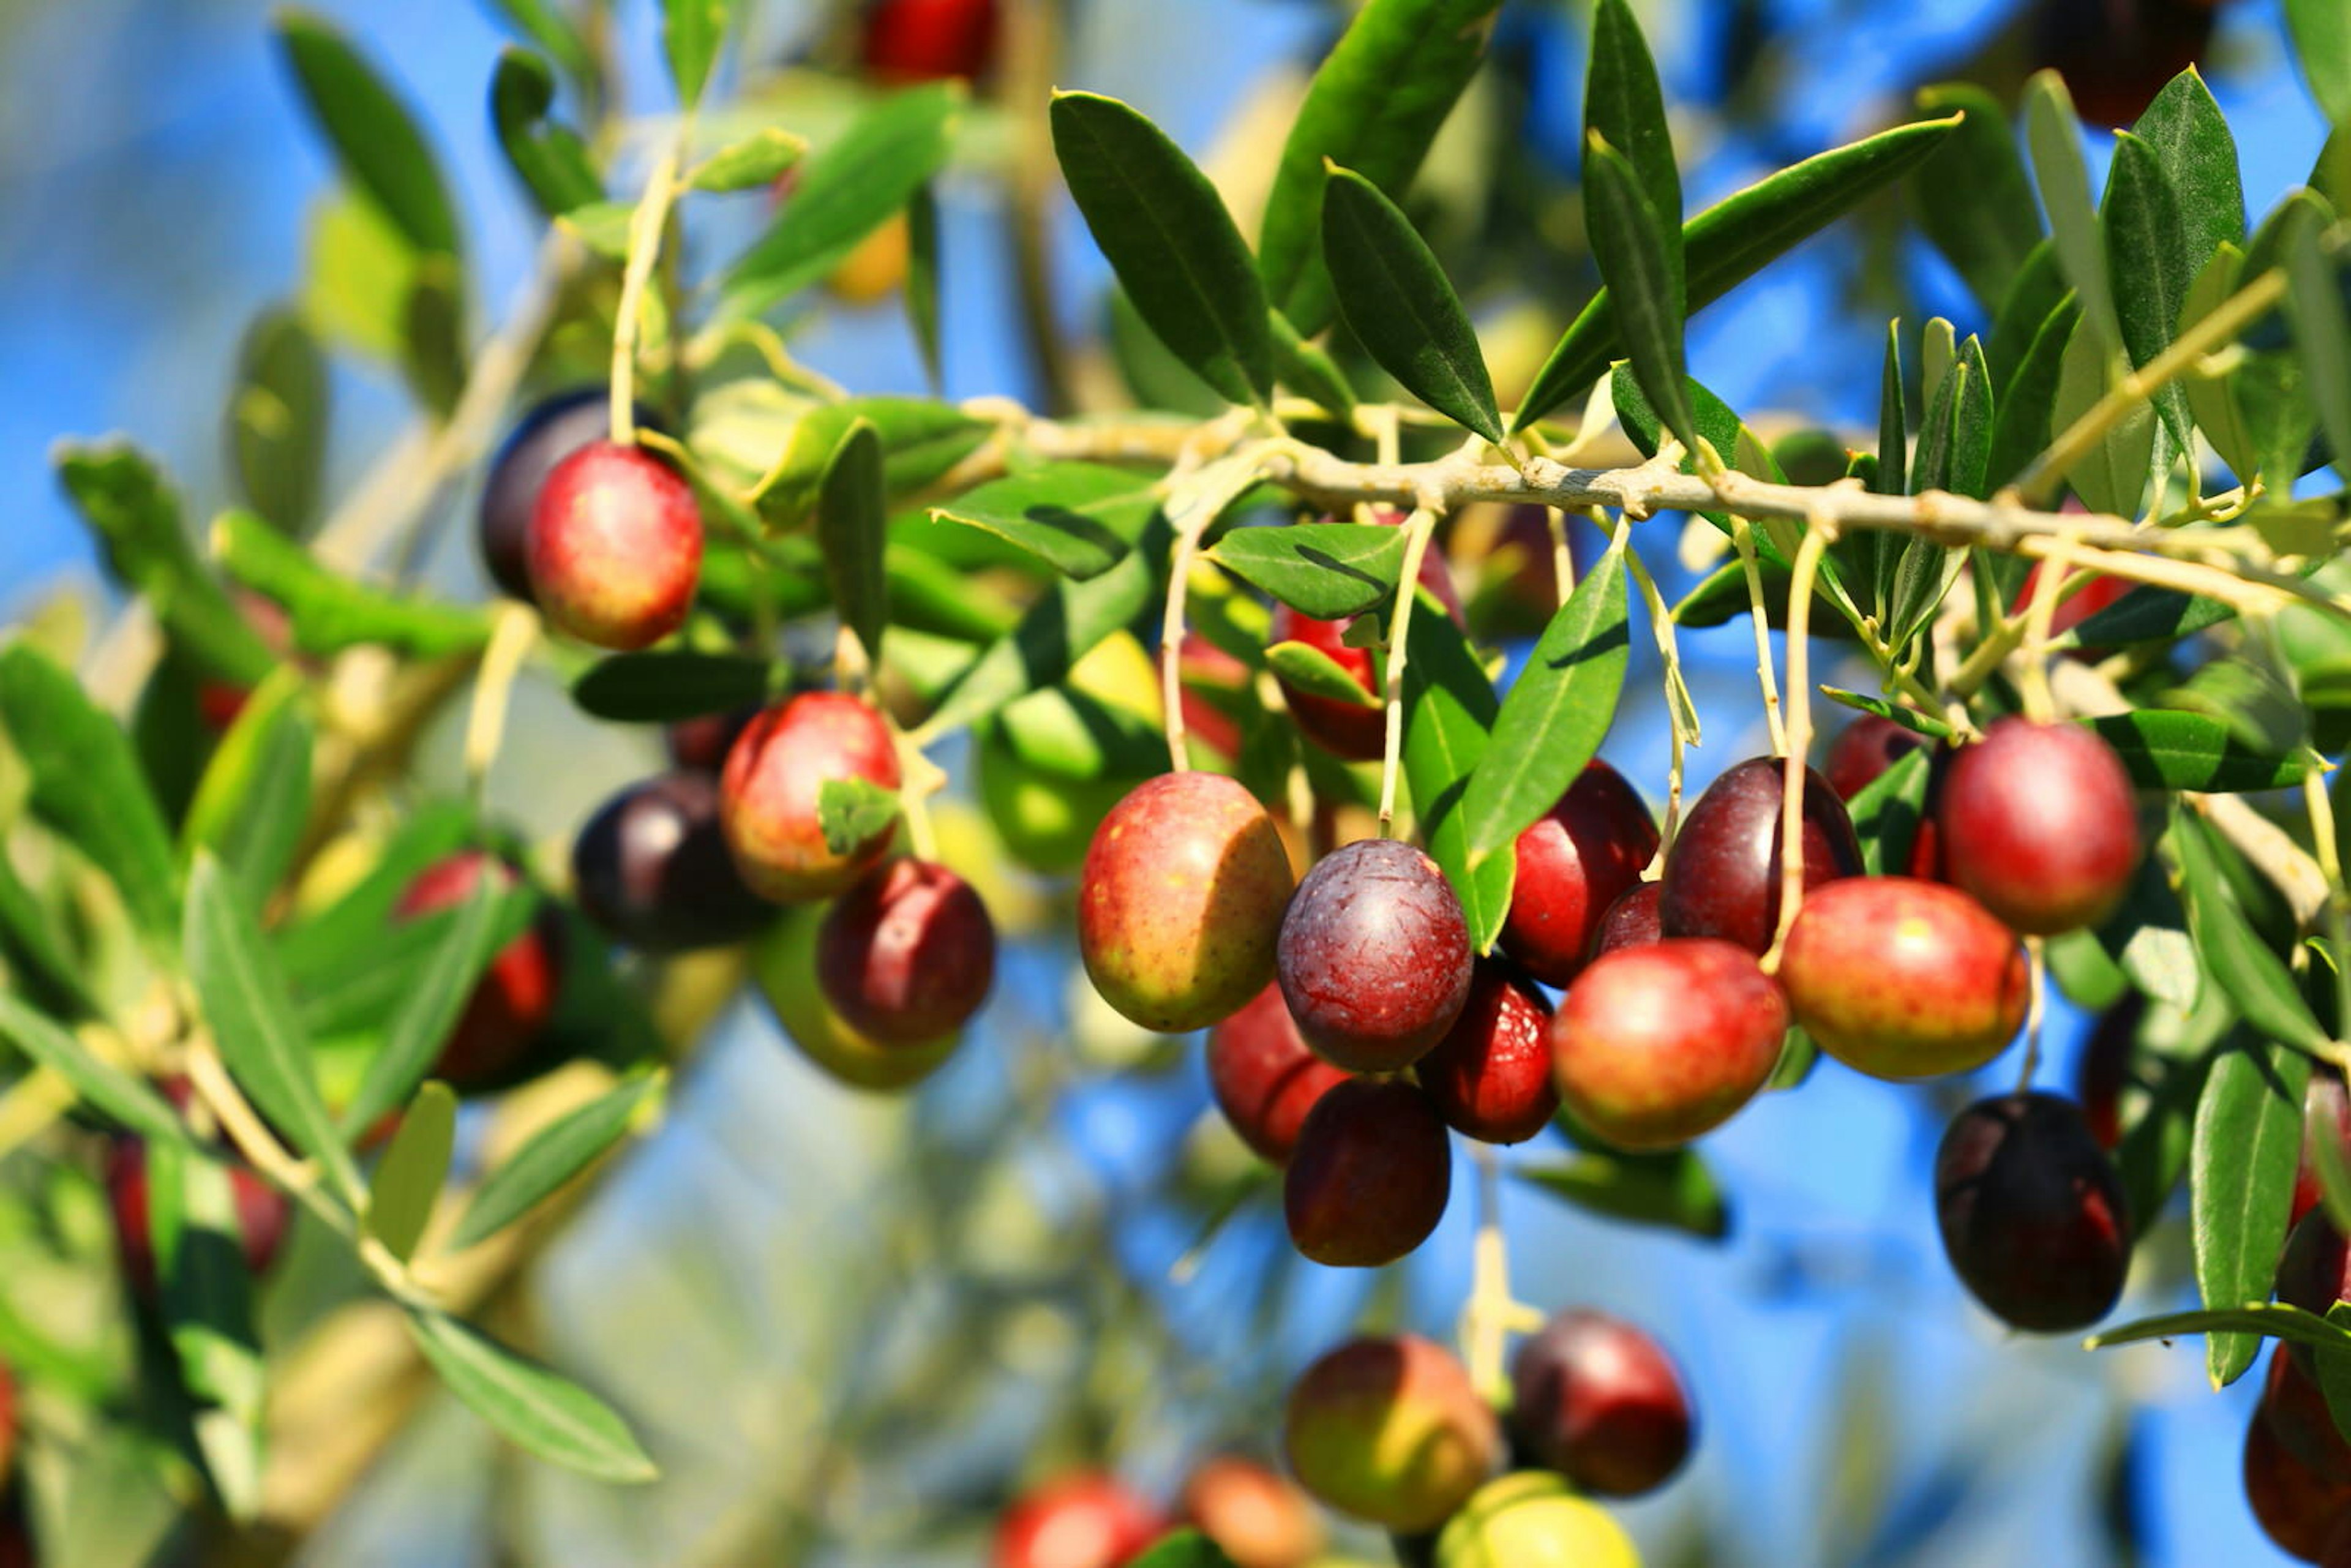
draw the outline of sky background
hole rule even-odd
[[[2070,1341],[2011,1342],[1963,1298],[1938,1250],[1925,1172],[1958,1089],[1895,1089],[1824,1064],[1801,1092],[1767,1096],[1704,1145],[1738,1207],[1734,1239],[1714,1247],[1597,1222],[1516,1186],[1504,1195],[1519,1295],[1543,1307],[1592,1301],[1648,1324],[1690,1372],[1704,1432],[1689,1474],[1624,1515],[1652,1548],[1702,1522],[1746,1563],[1825,1563],[1839,1417],[1856,1388],[1880,1410],[1856,1448],[1886,1464],[1907,1501],[1876,1563],[2081,1566],[2109,1562],[2095,1532],[2096,1467],[2124,1408],[2135,1400],[2151,1568],[2279,1562],[2247,1517],[2235,1472],[2256,1376],[2216,1398],[2204,1388],[2200,1343],[2085,1355]],[[827,1353],[798,1330],[789,1306],[812,1268],[857,1247],[841,1219],[883,1183],[910,1126],[950,1132],[1002,1098],[1008,1040],[1064,1031],[1070,953],[1050,942],[1020,950],[971,1046],[908,1110],[840,1092],[780,1049],[766,1018],[742,1008],[680,1084],[670,1121],[618,1174],[547,1270],[549,1347],[638,1416],[672,1479],[624,1500],[494,1452],[470,1416],[437,1405],[309,1556],[315,1563],[475,1564],[493,1507],[550,1563],[646,1563],[651,1543],[758,1497],[771,1455],[824,1439],[809,1378]],[[330,173],[274,57],[264,5],[246,0],[0,0],[0,476],[11,501],[0,538],[0,610],[17,612],[93,559],[47,467],[54,439],[125,430],[162,455],[204,516],[224,497],[219,414],[237,339],[254,312],[298,286],[306,209]],[[1220,1235],[1185,1284],[1167,1276],[1190,1231],[1146,1197],[1206,1103],[1196,1061],[1172,1071],[1072,1082],[1021,1167],[1020,1191],[1048,1217],[1114,1212],[1117,1258],[1203,1359],[1250,1326],[1229,1306],[1280,1241],[1278,1218],[1259,1209]],[[1752,136],[1713,143],[1684,176],[1692,209],[1773,167],[1883,124],[1908,87],[1955,68],[2015,8],[2006,0],[1764,0],[1805,86]],[[427,120],[458,190],[481,302],[493,310],[517,289],[537,235],[490,137],[484,90],[503,35],[471,0],[331,0]],[[1692,329],[1693,372],[1738,407],[1874,425],[1882,324],[1848,312],[1834,235],[1709,309]],[[1086,0],[1064,83],[1128,96],[1196,151],[1253,83],[1233,62],[1298,57],[1322,31],[1312,7],[1270,0]],[[2235,129],[2256,215],[2307,171],[2320,121],[2287,63],[2274,0],[2228,9],[2207,73]],[[962,183],[947,191],[946,390],[954,396],[1024,391],[991,246],[955,244],[991,221],[988,193]],[[1692,786],[1764,747],[1744,626],[1693,640],[1707,745],[1692,758]],[[624,746],[496,783],[500,806],[558,839],[651,756]],[[887,307],[827,325],[804,340],[809,361],[859,392],[920,390],[915,358]],[[1405,1270],[1410,1319],[1447,1333],[1468,1277],[1468,1166],[1446,1226]],[[345,485],[402,425],[405,400],[381,374],[340,369],[332,471]],[[1644,5],[1672,99],[1703,99],[1724,5]],[[1638,660],[1609,757],[1658,800],[1666,758],[1652,664]],[[1291,1367],[1340,1335],[1367,1281],[1320,1275],[1278,1328]],[[1016,1398],[939,1461],[942,1476],[1000,1470],[1037,1417]],[[1544,57],[1558,89],[1527,134],[1572,148],[1581,62],[1569,45]],[[659,110],[647,5],[629,0],[632,104]],[[1183,1433],[1121,1454],[1139,1483],[1172,1490],[1186,1459]],[[920,1478],[870,1478],[843,1512],[920,1506]],[[1078,225],[1063,224],[1073,318],[1101,270]],[[1907,256],[1920,297],[1974,326],[1939,263]],[[794,5],[768,4],[754,23],[763,58],[785,53],[800,22]],[[2045,1083],[2067,1084],[2079,1019],[2059,1016]],[[823,1562],[882,1563],[848,1531]],[[2178,1304],[2139,1284],[2122,1315]],[[459,549],[436,563],[445,583],[470,586]],[[2013,1082],[2012,1055],[1982,1074],[1987,1092]]]

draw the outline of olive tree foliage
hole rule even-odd
[[[1473,233],[1416,181],[1445,125],[1471,96],[1500,0],[1372,0],[1353,13],[1298,101],[1260,205],[1233,209],[1162,129],[1117,99],[1048,83],[1050,40],[1028,39],[988,93],[932,81],[822,91],[733,56],[729,0],[666,0],[674,108],[624,126],[614,116],[604,33],[555,5],[501,0],[517,40],[486,66],[492,126],[542,224],[529,294],[488,320],[434,141],[365,51],[330,24],[290,11],[275,24],[289,79],[337,171],[315,216],[307,272],[248,336],[228,410],[235,503],[199,524],[172,477],[121,440],[67,443],[57,469],[157,656],[128,699],[73,664],[37,621],[0,648],[0,1352],[19,1385],[35,1531],[61,1563],[276,1542],[315,1530],[397,1420],[331,1458],[287,1447],[371,1355],[437,1379],[506,1443],[604,1487],[653,1483],[661,1472],[622,1404],[569,1377],[514,1305],[536,1258],[697,1069],[697,1046],[744,974],[614,952],[565,898],[559,866],[408,922],[393,905],[415,873],[452,851],[502,843],[479,807],[518,672],[550,674],[607,725],[674,724],[833,682],[878,695],[910,762],[903,798],[831,804],[908,825],[968,791],[924,759],[977,731],[1071,796],[1194,765],[1231,771],[1280,814],[1320,800],[1416,836],[1443,871],[1481,953],[1510,910],[1510,847],[1598,753],[1621,703],[1657,704],[1696,742],[1676,632],[1749,616],[1789,632],[1782,744],[1802,755],[1831,704],[1941,739],[1980,732],[1998,715],[2081,719],[2147,792],[2156,849],[2124,907],[2096,929],[2051,940],[2050,982],[2085,1008],[2156,1003],[2134,1043],[2117,1159],[2142,1228],[2175,1222],[2181,1186],[2201,1311],[2108,1332],[2106,1342],[2209,1331],[2216,1381],[2241,1376],[2265,1334],[2351,1350],[2351,1327],[2267,1305],[2313,1071],[2341,1072],[2350,915],[2326,778],[2351,738],[2351,595],[2341,497],[2324,470],[2351,446],[2350,134],[2337,133],[2304,187],[2250,219],[2230,127],[2193,70],[2120,132],[2102,193],[2063,81],[2033,78],[2019,120],[1964,86],[1923,93],[1916,114],[1689,212],[1650,51],[1623,0],[1595,8],[1580,168],[1541,170],[1520,151],[1480,193],[1499,231],[1531,184],[1578,198],[1582,241]],[[640,438],[691,480],[706,531],[697,609],[685,632],[649,652],[606,655],[547,634],[528,605],[459,601],[417,581],[418,540],[537,392],[611,385],[617,433]],[[1686,324],[1803,240],[1848,221],[1921,224],[1991,325],[1891,321],[1866,440],[1807,430],[1767,439],[1686,371]],[[875,235],[904,235],[903,302],[935,378],[944,273],[937,191],[951,173],[1002,181],[1041,405],[844,388],[801,363],[795,332]],[[551,908],[569,956],[555,1020],[498,1101],[488,1163],[455,1161],[457,1100],[435,1057],[486,965]],[[892,1259],[950,1258],[992,1189],[971,1174],[1006,1159],[1040,1113],[1036,1082],[982,1134],[909,1141],[889,1254],[851,1283],[869,1305],[906,1288]],[[1725,1202],[1698,1153],[1550,1155],[1510,1169],[1526,1185],[1630,1223],[1718,1233]],[[867,1347],[826,1440],[846,1455],[908,1441],[906,1424],[974,1376],[969,1338],[913,1366]],[[396,367],[416,426],[357,488],[321,494],[332,358]],[[1284,717],[1270,678],[1385,708],[1385,756],[1355,768],[1317,754]],[[1064,340],[1043,230],[1083,222],[1114,278],[1100,332]],[[293,1203],[302,1263],[288,1278],[246,1270],[232,1174],[252,1174]],[[1902,865],[1928,789],[1924,759],[1897,767],[1855,803],[1872,867]],[[100,1172],[138,1140],[158,1289],[120,1279]],[[1579,577],[1563,548],[1470,543],[1464,517],[1490,503],[1574,519],[1608,546]],[[1273,606],[1351,623],[1387,672],[1360,695],[1334,662],[1297,643],[1267,645]],[[1147,1303],[1113,1284],[1084,1288],[1102,1355],[1182,1360]],[[1188,1166],[1170,1199],[1204,1237],[1267,1188],[1247,1162]],[[2322,3],[2293,7],[2324,105],[2351,115],[2351,63]],[[1556,343],[1521,367],[1490,365],[1478,329],[1531,290]],[[806,1546],[835,1478],[711,1551]],[[1417,564],[1433,548],[1471,582],[1467,622],[1415,611]],[[1017,1282],[957,1276],[951,1315],[1010,1333]],[[1721,564],[1677,603],[1661,599],[1645,559],[1696,542]],[[1161,667],[1112,696],[1074,674],[1099,649],[1156,649]],[[1874,691],[1816,688],[1805,665],[1816,640],[1858,652]],[[440,722],[463,730],[463,779],[435,789],[417,760]],[[1636,634],[1660,653],[1662,688],[1627,691]],[[2107,582],[2111,604],[2056,631],[2063,601]],[[2351,1218],[2351,1179],[2320,1162],[2330,1212]],[[232,723],[208,732],[200,698],[245,694]],[[1183,648],[1204,643],[1238,674],[1187,674]],[[981,1509],[944,1506],[923,1530],[967,1531]],[[1202,749],[1196,716],[1220,716],[1231,745]],[[1491,654],[1533,638],[1503,690]]]

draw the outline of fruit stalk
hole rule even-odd
[[[1771,948],[1761,962],[1767,974],[1776,972],[1779,956],[1802,904],[1804,882],[1804,791],[1809,771],[1803,763],[1811,742],[1810,632],[1809,623],[1813,585],[1823,552],[1835,535],[1834,526],[1824,517],[1814,517],[1801,542],[1792,563],[1787,628],[1787,685],[1790,695],[1785,738],[1782,818],[1782,884],[1778,925]]]
[[[1768,608],[1752,528],[1744,517],[1734,517],[1732,538],[1748,588],[1759,681],[1761,690],[1766,724],[1773,753],[1783,758],[1791,755],[1788,736],[1782,714],[1782,703],[1770,651]]]
[[[1406,523],[1407,539],[1400,573],[1397,599],[1392,620],[1384,678],[1385,728],[1378,817],[1379,832],[1384,837],[1392,833],[1404,724],[1403,707],[1409,626],[1422,565],[1433,533],[1437,514],[1424,507],[1414,512]]]
[[[682,153],[693,131],[694,117],[691,111],[684,116],[649,176],[644,192],[631,217],[629,250],[616,310],[611,374],[611,439],[617,445],[632,445],[635,442],[634,395],[635,354],[645,296],[665,235],[669,210],[678,190],[677,177]]]

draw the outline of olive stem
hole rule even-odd
[[[1776,973],[1783,947],[1802,904],[1804,874],[1803,828],[1804,792],[1809,776],[1807,758],[1811,739],[1811,690],[1809,670],[1809,622],[1813,584],[1823,551],[1835,536],[1834,525],[1824,517],[1813,517],[1800,543],[1792,562],[1787,641],[1788,728],[1782,772],[1780,908],[1777,927],[1771,947],[1761,961],[1766,974]]]
[[[2147,366],[2127,373],[2051,443],[2019,478],[2014,488],[2025,497],[2045,501],[2069,474],[2133,411],[2149,402],[2154,392],[2193,368],[2204,356],[2230,343],[2286,294],[2287,277],[2283,268],[2273,268],[2253,278],[2179,337]]]
[[[2025,1030],[2026,1047],[2017,1087],[2019,1095],[2030,1092],[2038,1069],[2045,1014],[2048,980],[2044,937],[2026,935],[2022,939],[2028,957],[2029,998]]]
[[[1657,851],[1648,870],[1660,869],[1677,831],[1686,766],[1686,749],[1700,741],[1696,709],[1681,670],[1672,616],[1638,552],[1630,549],[1625,535],[1629,525],[1620,518],[1615,530],[1616,541],[1625,545],[1624,558],[1646,605],[1660,653],[1669,726],[1669,757],[1667,802]]]
[[[2351,892],[2346,890],[2335,816],[2325,778],[2324,758],[2312,748],[2309,767],[2301,788],[2311,829],[2314,855],[2328,889],[2323,915],[2329,941],[2336,998],[2335,1031],[2339,1037],[2351,1030]]]
[[[1768,612],[1760,561],[1750,524],[1743,517],[1732,517],[1732,543],[1740,559],[1750,599],[1750,619],[1756,648],[1756,665],[1763,700],[1767,727],[1773,754],[1785,758],[1789,753],[1789,740],[1782,715],[1782,700],[1775,675],[1769,641]]]
[[[1555,591],[1559,604],[1563,606],[1573,595],[1576,580],[1574,562],[1566,524],[1566,514],[1561,507],[1548,507],[1544,508],[1547,530],[1552,549]]]
[[[635,356],[646,292],[664,242],[669,212],[678,190],[677,178],[682,154],[693,132],[694,115],[684,114],[649,176],[645,190],[630,218],[628,252],[616,310],[610,384],[611,439],[623,447],[635,444],[634,399]]]
[[[1508,1242],[1500,1220],[1499,1165],[1490,1146],[1473,1143],[1473,1160],[1477,1173],[1476,1201],[1477,1219],[1471,1294],[1464,1309],[1460,1331],[1472,1386],[1488,1401],[1499,1405],[1507,1399],[1507,1333],[1517,1313],[1510,1289]]]
[[[1418,597],[1419,573],[1435,528],[1436,513],[1424,507],[1414,512],[1405,526],[1408,531],[1389,637],[1384,685],[1385,720],[1378,821],[1379,833],[1382,838],[1391,837],[1404,728],[1404,697],[1409,630],[1413,608]]]
[[[1190,769],[1182,701],[1181,649],[1186,632],[1186,607],[1189,579],[1203,535],[1228,506],[1255,483],[1271,455],[1269,446],[1261,445],[1235,452],[1180,484],[1168,518],[1174,531],[1160,651],[1164,727],[1174,772],[1184,773]]]
[[[526,605],[507,601],[498,607],[492,636],[476,674],[474,696],[464,742],[464,763],[469,797],[478,810],[485,797],[487,779],[502,744],[513,688],[522,665],[540,633],[538,612]]]

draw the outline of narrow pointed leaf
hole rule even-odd
[[[937,199],[933,183],[925,183],[917,189],[907,204],[907,267],[903,291],[904,308],[931,391],[937,393],[943,386],[939,285],[941,259]]]
[[[337,1193],[356,1208],[362,1190],[357,1171],[325,1107],[313,1071],[309,1044],[299,1027],[284,974],[230,873],[207,853],[200,852],[190,873],[183,942],[188,967],[222,1058],[235,1080],[266,1118],[301,1152],[319,1161]]]
[[[1490,378],[1476,332],[1437,258],[1405,215],[1372,183],[1349,170],[1333,169],[1326,189],[1323,225],[1326,259],[1347,325],[1374,360],[1410,393],[1477,434],[1499,444],[1503,431]]]
[[[648,652],[611,655],[598,662],[580,676],[571,688],[572,700],[588,715],[617,723],[664,723],[731,711],[764,703],[769,692],[774,669],[766,660],[739,655],[680,652]]]
[[[860,419],[852,424],[833,454],[820,486],[816,531],[824,554],[825,574],[832,602],[843,622],[855,632],[870,664],[880,661],[883,630],[888,619],[888,592],[883,560],[886,526],[883,460],[879,436],[872,423]]]
[[[2252,1333],[2321,1350],[2351,1350],[2351,1330],[2297,1307],[2257,1300],[2235,1307],[2200,1310],[2155,1315],[2127,1322],[2089,1337],[2085,1343],[2089,1349],[2101,1349],[2216,1332]]]
[[[2129,132],[2118,133],[2103,215],[2106,255],[2113,272],[2110,281],[2125,347],[2134,366],[2144,368],[2170,345],[2203,256],[2192,255],[2179,197],[2152,148]],[[2187,447],[2192,432],[2192,418],[2184,387],[2176,378],[2157,392],[2153,400],[2177,446]]]
[[[2064,276],[2082,303],[2085,321],[2105,348],[2119,350],[2123,342],[2111,288],[2105,243],[2093,202],[2082,148],[2080,122],[2062,80],[2053,71],[2043,70],[2031,78],[2026,90],[2026,121],[2037,186],[2051,222],[2054,251]]]
[[[478,1188],[449,1241],[453,1249],[464,1249],[489,1237],[521,1218],[622,1139],[649,1103],[657,1102],[666,1087],[664,1074],[656,1071],[627,1082],[549,1124],[496,1167]]]
[[[315,512],[323,474],[330,400],[328,365],[317,340],[295,311],[279,306],[264,312],[247,331],[240,347],[236,386],[229,412],[229,444],[237,483],[247,502],[284,532],[298,533],[309,525]]]
[[[1235,528],[1207,551],[1208,558],[1283,603],[1318,620],[1340,620],[1368,612],[1393,599],[1408,541],[1406,529],[1374,524],[1329,523]]]
[[[1584,129],[1588,138],[1595,134],[1625,156],[1664,235],[1671,272],[1680,273],[1682,202],[1679,178],[1655,63],[1627,0],[1599,0],[1594,9],[1585,89]]]
[[[2302,1143],[2304,1098],[2311,1070],[2311,1058],[2284,1045],[2263,1043],[2241,1030],[2215,1060],[2196,1110],[2190,1155],[2191,1239],[2199,1294],[2207,1308],[2223,1308],[2262,1300],[2270,1291],[2284,1239]],[[2257,1336],[2241,1332],[2215,1332],[2207,1339],[2208,1368],[2215,1388],[2233,1382],[2252,1365],[2258,1345]]]
[[[437,1312],[411,1311],[408,1320],[411,1333],[429,1364],[455,1395],[508,1439],[535,1456],[598,1479],[632,1484],[653,1480],[659,1473],[620,1416],[587,1390],[502,1345],[465,1323]]]
[[[2295,57],[2314,99],[2329,122],[2337,125],[2351,123],[2351,11],[2333,0],[2285,0],[2285,17]]]
[[[312,118],[328,141],[344,172],[419,253],[455,255],[459,247],[455,211],[431,147],[401,99],[336,25],[308,10],[287,9],[278,13],[279,41]]]
[[[456,1097],[444,1083],[427,1082],[402,1113],[400,1123],[372,1176],[364,1219],[367,1229],[396,1258],[409,1260],[428,1224],[448,1171],[455,1134]]]
[[[1630,653],[1625,564],[1622,546],[1610,549],[1584,577],[1554,616],[1501,704],[1491,731],[1491,744],[1470,779],[1464,804],[1472,864],[1511,852],[1520,833],[1552,809],[1597,753],[1614,716]]]
[[[944,82],[893,93],[865,110],[837,140],[813,152],[799,165],[793,191],[780,204],[768,231],[729,267],[721,282],[720,314],[729,318],[759,315],[826,276],[851,248],[901,211],[946,163],[967,93],[960,83]]]
[[[1258,267],[1270,299],[1304,338],[1316,336],[1331,321],[1334,303],[1321,252],[1326,161],[1354,170],[1393,197],[1403,198],[1445,119],[1477,70],[1501,0],[1367,0],[1315,74],[1280,154],[1260,225]]]
[[[0,961],[5,961],[11,984],[45,1013],[68,1019],[99,1015],[102,1010],[84,977],[81,965],[50,912],[19,877],[5,853],[0,853]]]
[[[1265,289],[1246,246],[1215,189],[1191,160],[1149,120],[1123,101],[1092,94],[1063,93],[1054,99],[1050,113],[1055,149],[1065,180],[1088,227],[1144,322],[1173,354],[1229,402],[1264,402],[1272,386],[1271,336]]]
[[[2090,726],[2117,752],[2135,785],[2144,789],[2190,789],[2204,792],[2259,791],[2294,787],[2306,775],[2308,764],[2303,757],[2265,755],[2240,742],[2224,723],[2203,715],[2148,708],[2095,719]]]
[[[2238,150],[2230,126],[2195,66],[2189,65],[2165,85],[2130,131],[2155,156],[2176,195],[2191,271],[2201,267],[2221,243],[2242,244],[2246,217]]]
[[[231,510],[215,518],[212,538],[214,551],[231,578],[260,592],[286,610],[294,647],[305,653],[326,655],[360,645],[378,645],[397,653],[427,659],[475,652],[487,644],[492,618],[480,606],[454,604],[386,590],[329,570],[298,542],[285,538],[252,512]]]
[[[185,650],[206,673],[245,685],[258,684],[277,661],[196,555],[183,527],[180,499],[153,459],[124,441],[64,444],[57,452],[57,476],[101,546],[108,567],[119,582],[148,601],[177,646]]]
[[[1995,491],[2016,478],[2054,438],[2053,420],[2066,350],[2079,319],[2079,310],[2069,297],[2049,314],[1996,402],[1994,428],[1986,470],[1986,486]]]
[[[987,483],[933,510],[932,517],[983,530],[1013,544],[1060,574],[1081,580],[1098,577],[1124,559],[1159,512],[1156,482],[1132,471],[1088,463],[1051,464]]]
[[[586,145],[575,130],[551,117],[557,86],[552,72],[540,57],[520,47],[503,50],[491,83],[492,125],[508,162],[543,214],[551,218],[580,211],[604,201],[605,190]]]
[[[1506,916],[1515,869],[1514,856],[1494,856],[1473,867],[1469,854],[1466,794],[1471,776],[1489,747],[1489,735],[1498,706],[1491,686],[1461,630],[1424,595],[1416,595],[1411,614],[1410,652],[1405,673],[1404,766],[1422,839],[1463,906],[1473,943],[1479,952],[1489,950]]]
[[[663,0],[663,43],[671,75],[682,105],[690,110],[699,100],[722,47],[733,11],[732,0]]]
[[[186,1144],[190,1136],[168,1103],[143,1081],[98,1056],[78,1037],[6,991],[0,991],[0,1037],[68,1083],[81,1099],[122,1127],[151,1142]]]
[[[2248,1025],[2260,1035],[2308,1052],[2324,1047],[2327,1039],[2281,957],[2260,938],[2231,894],[2202,826],[2181,808],[2175,808],[2174,830],[2168,837],[2178,853],[2189,931],[2198,952]]]
[[[150,1238],[164,1328],[177,1359],[198,1452],[228,1514],[247,1522],[259,1513],[264,1451],[265,1374],[234,1186],[226,1165],[186,1147],[167,1144],[145,1149]]]
[[[183,851],[210,850],[234,873],[256,908],[262,905],[286,874],[308,823],[316,727],[308,709],[299,672],[283,668],[249,698],[208,762],[183,825]]]
[[[1687,1149],[1661,1154],[1629,1154],[1592,1147],[1558,1161],[1510,1166],[1510,1175],[1589,1212],[1635,1224],[1682,1231],[1705,1239],[1721,1239],[1730,1233],[1731,1218],[1729,1201],[1698,1154]]]
[[[2285,258],[2289,277],[2288,310],[2310,400],[2332,451],[2351,454],[2351,317],[2346,317],[2345,299],[2346,280],[2339,257],[2327,253],[2316,225],[2305,224],[2295,228]]]
[[[1649,206],[1628,162],[1604,141],[1595,138],[1586,144],[1585,185],[1593,211],[1593,245],[1623,324],[1626,352],[1638,384],[1667,426],[1693,452],[1696,448],[1696,427],[1684,388],[1683,302],[1680,277],[1668,255],[1656,215]]]
[[[135,922],[151,936],[168,938],[178,927],[177,874],[171,838],[139,768],[130,739],[109,716],[96,706],[68,673],[28,643],[20,641],[0,651],[0,727],[31,775],[31,812],[85,854],[112,882]]]
[[[1995,310],[2043,235],[2036,203],[2006,110],[1990,92],[1970,82],[1950,82],[1922,88],[1916,99],[1921,110],[1938,119],[1958,112],[1965,117],[1929,163],[1910,204],[1924,232],[1957,269],[1985,310]]]
[[[1959,124],[1955,118],[1900,126],[1794,164],[1701,212],[1683,226],[1687,307],[1694,314],[1926,159]],[[1526,428],[1572,398],[1579,397],[1625,350],[1616,299],[1605,289],[1581,311],[1541,369],[1512,421],[1513,433]]]
[[[350,1141],[365,1137],[381,1116],[402,1105],[433,1069],[488,964],[510,936],[516,904],[527,904],[537,895],[507,888],[497,876],[483,875],[455,911],[446,929],[413,974],[404,974],[382,1039],[340,1118],[340,1136]]]
[[[1024,614],[1019,624],[984,651],[955,681],[925,724],[941,730],[968,725],[1037,687],[1059,684],[1084,653],[1132,621],[1153,601],[1156,578],[1146,552],[1138,549],[1100,576],[1085,581],[1059,581]]]

